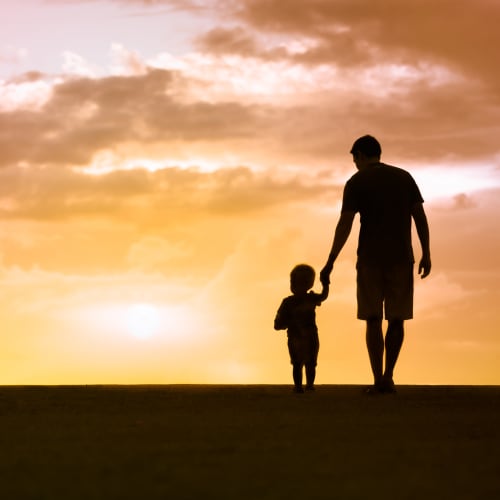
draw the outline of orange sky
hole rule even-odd
[[[499,292],[500,244],[497,216],[500,206],[500,71],[496,62],[500,5],[497,1],[301,0],[279,0],[29,0],[1,2],[0,65],[0,319],[3,326],[0,353],[0,384],[177,383],[290,383],[291,377],[285,334],[272,329],[276,309],[288,290],[288,272],[298,262],[308,262],[319,271],[327,257],[340,206],[343,184],[355,172],[349,153],[354,138],[369,132],[382,142],[384,161],[410,170],[420,186],[430,224],[433,259],[433,275],[416,285],[415,319],[407,324],[407,336],[395,376],[397,383],[500,384]],[[355,229],[334,270],[330,298],[318,311],[321,344],[317,383],[370,383],[371,377],[364,341],[364,324],[355,319]]]

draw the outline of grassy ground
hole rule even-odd
[[[288,386],[134,386],[0,387],[0,498],[11,499],[260,499],[448,499],[500,499],[500,387],[400,387],[397,395],[365,396],[358,386],[329,386],[318,386],[316,393],[292,394]]]

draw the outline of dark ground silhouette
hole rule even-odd
[[[400,386],[397,395],[364,395],[360,386],[319,385],[314,393],[292,394],[289,386],[174,386],[0,387],[0,497],[7,499],[189,499],[206,498],[237,499],[369,499],[390,497],[397,499],[499,499],[500,483],[498,472],[500,445],[500,387],[434,387]]]

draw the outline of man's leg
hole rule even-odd
[[[404,320],[390,320],[388,323],[388,327],[385,340],[385,371],[383,377],[384,381],[392,383],[394,370],[404,339]]]
[[[389,318],[385,341],[385,355],[384,388],[386,392],[394,392],[393,374],[404,339],[404,320],[413,318],[413,263],[408,264],[398,265],[388,270],[385,276],[386,284],[385,309],[386,318]]]
[[[384,341],[382,329],[382,319],[372,319],[366,321],[366,343],[367,347],[372,371],[374,378],[374,384],[378,387],[382,381],[384,346]]]
[[[313,364],[306,364],[305,368],[306,374],[306,380],[307,388],[309,389],[313,389],[316,373],[316,366]]]
[[[301,364],[294,364],[293,367],[293,376],[294,384],[296,392],[302,392],[302,385],[303,369]]]

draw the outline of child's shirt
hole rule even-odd
[[[313,292],[308,292],[307,294],[301,295],[292,295],[284,298],[277,312],[274,322],[274,328],[277,330],[287,329],[288,337],[301,337],[315,335],[318,331],[316,323],[316,319],[315,308],[320,305],[324,299],[324,295]]]

